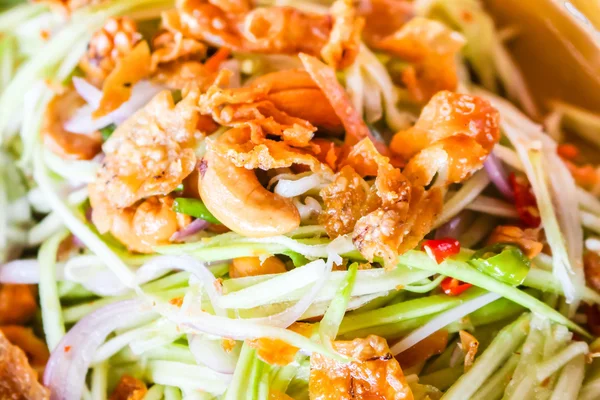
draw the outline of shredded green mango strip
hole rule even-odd
[[[529,326],[531,319],[531,315],[527,313],[522,316],[512,323],[501,330],[486,350],[478,357],[470,370],[459,378],[455,384],[447,391],[442,398],[444,400],[461,400],[471,398],[493,373],[500,366],[511,357],[515,350],[521,345],[529,331]]]
[[[336,294],[329,306],[319,326],[319,335],[322,343],[329,343],[336,338],[340,325],[345,314],[356,278],[357,272],[357,263],[353,263],[349,268],[344,278],[340,284]]]
[[[412,250],[400,256],[399,261],[401,264],[442,274],[490,291],[497,293],[508,299],[552,320],[557,323],[562,324],[568,327],[572,330],[590,338],[589,333],[558,312],[542,302],[519,289],[499,281],[488,275],[472,267],[467,263],[449,259],[442,263],[438,264],[424,253]]]

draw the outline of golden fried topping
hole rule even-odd
[[[91,159],[101,151],[102,137],[98,131],[91,134],[78,134],[69,132],[64,129],[65,123],[70,120],[78,109],[86,103],[73,88],[69,87],[65,92],[54,97],[47,106],[43,116],[40,132],[46,148],[64,159],[70,159],[87,160]]]
[[[461,349],[465,355],[464,364],[465,373],[472,367],[472,366],[479,347],[479,343],[477,339],[472,335],[466,331],[460,330],[459,332]]]
[[[272,365],[284,366],[289,364],[294,361],[296,355],[299,349],[279,339],[260,338],[247,341],[250,346],[257,349],[257,355],[264,361]],[[295,322],[286,329],[293,331],[306,337],[310,337],[314,331],[315,325],[309,323]]]
[[[364,19],[357,16],[352,0],[339,0],[334,3],[330,9],[330,13],[333,19],[333,27],[330,33],[328,42],[324,46],[321,51],[321,55],[324,61],[330,66],[336,69],[342,69],[347,67],[353,63],[359,51],[360,39],[361,34],[364,23]]]
[[[206,56],[206,46],[202,43],[195,39],[183,36],[181,32],[173,29],[169,30],[167,25],[167,30],[162,31],[153,38],[153,49],[151,60],[152,81],[172,89],[184,89],[190,86],[196,86],[204,90],[215,80],[217,69],[204,64],[200,61]],[[222,48],[216,53],[220,55],[226,52],[228,56],[228,50]]]
[[[306,71],[294,69],[273,72],[261,76],[251,82],[253,87],[269,87],[267,99],[273,103],[275,107],[289,115],[308,121],[313,125],[332,133],[338,134],[343,132],[343,127],[341,121],[335,112],[324,93]]]
[[[249,129],[237,129],[235,128],[230,130],[217,141],[210,144],[209,147],[214,153],[224,157],[238,167],[242,167],[250,170],[258,168],[266,171],[272,169],[290,167],[293,165],[305,165],[315,172],[321,172],[330,176],[331,172],[327,166],[319,162],[317,158],[300,149],[294,148],[290,146],[285,142],[279,142],[268,139],[264,139],[260,144],[254,144],[251,140],[251,134]]]
[[[30,364],[36,371],[41,372],[43,371],[49,358],[50,354],[45,343],[34,334],[33,329],[18,325],[7,325],[3,326],[0,326],[0,330],[10,343],[20,348],[26,355]]]
[[[487,100],[474,96],[443,91],[436,94],[424,108],[418,121],[413,127],[395,134],[390,145],[391,151],[409,162],[403,172],[416,185],[428,185],[435,174],[439,173],[445,184],[461,182],[483,166],[483,162],[493,147],[498,142],[500,135],[498,112]]]
[[[415,64],[404,71],[403,80],[412,96],[417,102],[424,102],[428,100],[436,93],[441,90],[455,90],[458,83],[457,69],[455,57],[466,41],[460,34],[449,29],[443,23],[419,17],[412,19],[400,29],[393,34],[384,38],[376,44],[376,47],[389,52]]]
[[[528,258],[532,259],[538,255],[542,251],[544,246],[539,240],[540,233],[539,229],[522,229],[516,226],[497,226],[492,232],[487,241],[488,245],[499,243],[510,243],[518,246]]]
[[[194,38],[185,38],[181,32],[165,30],[158,33],[153,39],[152,44],[153,46],[151,66],[151,71],[156,71],[159,65],[178,61],[183,62],[192,60],[199,61],[205,57],[206,53],[206,46]]]
[[[110,397],[109,400],[142,400],[148,391],[146,385],[141,381],[131,376],[127,375],[123,375],[119,381],[116,388],[115,388]]]
[[[24,352],[18,347],[10,343],[2,332],[0,332],[0,398],[8,400],[44,400],[49,399],[50,392],[38,382],[38,377],[37,373],[30,365]]]
[[[269,87],[267,82],[255,84],[249,87],[226,89],[221,87],[226,83],[229,75],[228,71],[222,71],[215,84],[200,96],[199,105],[200,112],[204,115],[210,115],[217,122],[222,125],[240,128],[245,127],[250,128],[253,143],[262,143],[268,135],[280,136],[288,144],[300,147],[308,146],[316,128],[305,120],[291,116],[280,110],[271,102],[267,99]]]
[[[414,17],[413,4],[411,0],[360,0],[358,7],[359,15],[364,16],[365,22],[363,36],[366,43],[370,46],[375,46],[384,38],[393,34]]]
[[[131,52],[136,44],[141,40],[142,36],[138,33],[135,21],[128,17],[111,17],[99,31],[95,32],[89,44],[87,52],[81,60],[79,65],[86,75],[86,78],[99,86],[113,70],[116,66],[119,60]]]
[[[371,262],[376,257],[383,257],[386,266],[394,266],[397,255],[414,247],[429,231],[442,206],[442,193],[438,188],[427,192],[420,186],[412,187],[401,171],[390,164],[389,158],[378,153],[370,139],[364,139],[353,147],[343,162],[344,167],[337,174],[333,183],[324,188],[321,192],[325,207],[319,221],[325,228],[330,237],[335,237],[352,232],[353,241],[359,251]],[[377,176],[372,186],[366,183],[362,176]]]
[[[311,400],[368,400],[372,399],[391,400],[413,400],[413,394],[405,379],[401,368],[398,362],[392,355],[384,338],[372,335],[362,339],[355,339],[351,341],[338,341],[333,343],[334,349],[341,354],[358,359],[347,364],[335,361],[317,353],[311,354],[311,367],[309,383],[309,392]]]
[[[306,54],[299,54],[305,68],[314,81],[320,88],[328,99],[336,114],[343,124],[346,135],[345,140],[347,144],[352,145],[365,138],[369,138],[376,143],[360,114],[355,109],[347,93],[338,81],[334,70],[328,67],[317,59]]]
[[[319,223],[323,225],[328,234],[332,238],[352,232],[358,219],[376,209],[379,205],[379,199],[360,175],[351,166],[345,166],[337,173],[334,182],[322,189],[320,195],[323,199],[325,207],[323,212],[319,217]]]
[[[24,324],[29,322],[33,317],[37,310],[36,295],[36,290],[35,286],[18,284],[0,284],[0,325],[19,324]]]
[[[598,253],[590,251],[584,255],[584,269],[585,277],[587,285],[594,289],[596,292],[600,293],[600,256]]]
[[[283,273],[286,272],[285,264],[278,258],[273,256],[261,261],[260,257],[244,257],[234,258],[229,268],[229,274],[230,278],[234,278],[259,275]]]
[[[124,244],[130,251],[142,253],[152,253],[154,246],[168,244],[172,236],[191,222],[190,216],[173,211],[173,198],[168,196],[153,196],[146,199],[138,205],[126,208],[122,210],[114,217],[110,231],[112,235]]]
[[[102,88],[102,97],[99,105],[92,115],[95,119],[101,117],[115,110],[130,98],[134,84],[150,75],[150,69],[151,59],[150,50],[147,42],[143,41],[137,44],[130,52],[118,60],[117,64],[110,74],[107,76]]]
[[[219,47],[226,47],[234,50],[254,53],[283,54],[293,55],[302,52],[316,56],[321,55],[332,67],[343,68],[352,63],[356,55],[363,22],[357,15],[351,3],[340,0],[332,6],[330,15],[321,15],[304,12],[292,7],[267,7],[253,8],[248,1],[232,1],[179,0],[177,4],[177,9],[163,14],[163,26],[168,26],[170,30],[177,30],[187,37],[198,39]]]
[[[353,242],[362,255],[371,261],[376,257],[382,257],[386,268],[395,268],[397,255],[412,249],[419,243],[432,228],[434,221],[442,210],[443,200],[441,191],[438,187],[427,191],[419,187],[413,187],[410,193],[410,201],[407,205],[405,200],[393,205],[379,209],[361,218],[354,227]]]
[[[158,94],[143,108],[118,127],[104,147],[106,155],[101,167],[98,171],[96,181],[89,185],[90,201],[93,208],[92,220],[102,234],[110,229],[114,218],[125,208],[131,206],[141,199],[155,195],[166,195],[173,191],[193,170],[196,164],[196,157],[193,149],[197,140],[202,137],[202,132],[198,131],[199,115],[195,107],[197,100],[197,93],[193,92],[175,105],[171,93],[166,91]]]

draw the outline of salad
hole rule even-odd
[[[479,0],[256,0],[11,0],[0,6],[0,398],[33,400],[368,399],[396,400],[535,399],[600,399],[600,171],[595,157],[600,145],[600,115],[562,99],[539,102],[507,47],[519,38],[519,26],[499,27]]]

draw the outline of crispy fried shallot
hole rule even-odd
[[[306,120],[289,115],[279,109],[268,99],[269,83],[265,82],[246,87],[229,89],[221,87],[228,81],[229,71],[222,71],[214,85],[201,95],[199,101],[200,112],[204,115],[209,115],[221,125],[239,128],[250,128],[253,143],[262,143],[268,135],[279,136],[288,144],[300,147],[309,146],[311,140],[316,129]]]
[[[256,144],[251,141],[251,133],[249,129],[245,128],[235,128],[230,130],[217,141],[211,144],[211,151],[224,157],[238,167],[242,167],[250,170],[258,168],[266,171],[271,169],[291,167],[293,165],[304,165],[310,168],[314,172],[319,172],[330,175],[331,171],[326,165],[319,162],[317,158],[305,151],[288,145],[286,142],[280,142],[268,139],[262,140],[260,144]]]
[[[178,0],[175,10],[163,14],[163,25],[180,32],[186,37],[198,39],[218,47],[225,47],[238,51],[273,54],[295,54],[302,52],[316,56],[321,55],[334,68],[344,68],[353,62],[357,52],[363,21],[357,14],[349,0],[338,0],[332,7],[329,15],[321,15],[304,12],[292,7],[267,7],[255,8],[245,0],[234,1]]]
[[[110,229],[114,218],[124,209],[133,205],[141,199],[155,195],[166,195],[173,191],[193,170],[196,164],[196,157],[193,149],[197,140],[201,138],[203,133],[198,130],[199,115],[195,105],[198,97],[196,92],[192,92],[175,105],[171,93],[166,91],[158,94],[143,108],[118,127],[104,147],[106,155],[95,181],[89,185],[90,201],[93,208],[92,220],[102,234]]]
[[[458,84],[457,67],[455,60],[456,55],[464,44],[466,40],[460,34],[449,29],[442,23],[416,16],[400,29],[394,33],[382,39],[375,46],[414,64],[404,70],[402,78],[413,98],[420,103],[428,100],[436,93],[441,90],[455,90]]]
[[[359,251],[371,262],[376,257],[383,257],[386,266],[392,267],[395,263],[397,255],[414,247],[429,231],[442,206],[442,194],[440,189],[425,190],[418,186],[412,186],[399,169],[392,166],[388,158],[378,153],[370,139],[364,139],[353,147],[344,163],[344,167],[338,173],[333,182],[320,192],[326,206],[319,219],[331,238],[352,232],[353,241]],[[361,173],[365,176],[376,176],[374,184],[370,186],[362,177]]]
[[[115,110],[129,99],[131,95],[133,85],[141,80],[146,78],[150,75],[151,59],[150,49],[146,41],[141,41],[128,53],[118,60],[116,66],[106,78],[102,87],[102,96],[99,106],[93,113],[93,118],[98,118],[106,115]]]
[[[4,333],[0,332],[0,398],[10,400],[46,400],[50,398],[50,392],[38,382],[38,374],[30,365],[24,352],[18,347],[10,343]]]
[[[113,17],[108,19],[104,26],[93,35],[88,46],[87,52],[80,61],[80,67],[86,75],[86,79],[99,86],[115,68],[120,60],[132,51],[137,43],[141,40],[142,36],[137,30],[136,24],[134,20],[128,17]]]
[[[357,7],[359,15],[364,16],[365,22],[363,36],[366,42],[370,47],[375,46],[384,38],[393,34],[414,17],[413,4],[412,0],[360,0]]]
[[[333,343],[334,349],[341,354],[354,358],[356,361],[344,363],[333,360],[317,353],[312,353],[310,363],[311,367],[309,383],[309,395],[312,400],[349,400],[356,399],[413,400],[413,394],[407,383],[399,363],[392,355],[385,339],[374,335],[365,338],[348,341],[337,341]]]
[[[516,226],[502,225],[496,227],[492,232],[487,240],[487,244],[490,245],[498,243],[510,243],[518,246],[528,258],[532,259],[542,252],[544,245],[540,241],[540,229],[522,229]]]
[[[464,362],[464,369],[466,373],[472,366],[474,362],[479,347],[479,343],[477,339],[473,335],[466,331],[460,329],[459,333],[460,339],[460,345],[462,350],[465,355]]]
[[[446,184],[461,182],[482,167],[486,157],[499,139],[500,135],[498,111],[485,100],[476,96],[442,91],[436,94],[424,108],[418,121],[413,127],[395,134],[390,145],[391,151],[405,160],[409,160],[404,171],[405,175],[416,185],[428,185],[437,172]]]
[[[269,87],[267,99],[273,103],[276,108],[290,115],[303,119],[320,128],[332,133],[339,134],[343,132],[342,122],[338,116],[324,93],[306,71],[294,69],[273,72],[261,76],[251,82],[254,87]]]

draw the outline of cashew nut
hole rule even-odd
[[[254,171],[236,166],[224,157],[209,150],[204,159],[205,167],[199,178],[200,195],[206,206],[216,218],[233,231],[248,237],[264,237],[288,233],[298,227],[300,223],[300,216],[297,209],[290,200],[269,191],[262,187],[256,176]]]

